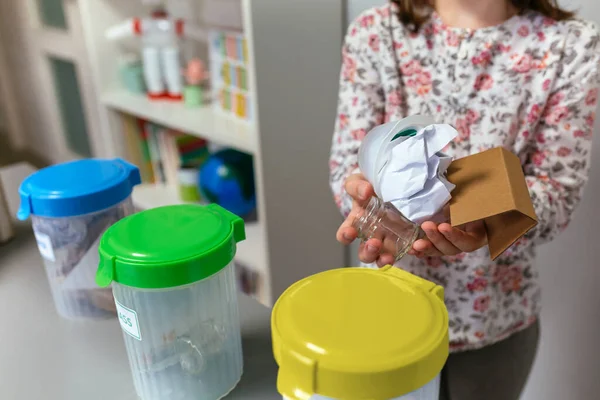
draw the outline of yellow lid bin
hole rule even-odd
[[[274,306],[271,319],[274,354],[279,367],[277,388],[284,398],[292,400],[338,399],[343,400],[437,400],[439,395],[439,376],[448,356],[448,314],[444,304],[442,287],[391,266],[387,266],[378,270],[363,268],[346,268],[326,271],[296,282],[283,293]]]

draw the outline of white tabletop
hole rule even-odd
[[[56,314],[43,267],[30,227],[26,225],[18,225],[16,239],[4,245],[0,245],[0,400],[135,400],[136,398],[121,331],[117,319],[83,322],[62,320]],[[275,388],[277,366],[272,357],[269,318],[269,310],[250,298],[240,294],[239,300],[241,317],[244,357],[244,374],[239,385],[226,399],[262,400],[281,399]]]

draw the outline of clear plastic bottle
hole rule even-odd
[[[403,257],[411,248],[413,243],[424,234],[419,225],[409,220],[389,202],[384,202],[377,197],[372,197],[362,213],[361,211],[355,218],[353,222],[353,227],[358,231],[358,236],[363,243],[371,239],[379,239],[382,243],[380,254],[392,254],[396,262]]]

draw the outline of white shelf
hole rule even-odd
[[[257,271],[265,272],[267,269],[264,243],[265,239],[264,230],[259,222],[250,222],[245,225],[246,236],[246,240],[237,245],[237,249],[236,260],[241,263]],[[132,197],[134,205],[140,209],[148,209],[162,206],[187,203],[180,199],[175,189],[166,185],[158,184],[144,184],[135,186]]]
[[[166,100],[150,100],[144,96],[131,93],[123,89],[115,89],[107,92],[101,97],[101,101],[107,106],[116,110],[177,130],[212,141],[254,155],[257,148],[256,132],[255,125],[250,122],[238,120],[210,106],[192,108],[188,108],[181,102],[173,102]]]

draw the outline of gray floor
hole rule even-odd
[[[15,223],[16,234],[12,240],[0,246],[0,301],[4,306],[0,308],[0,393],[0,399],[95,400],[134,400],[136,397],[121,333],[116,319],[88,322],[62,320],[56,315],[47,281],[29,223]],[[273,358],[270,331],[270,310],[240,293],[239,300],[244,358],[244,373],[239,384],[224,400],[278,400],[282,397],[275,391],[277,366]]]

